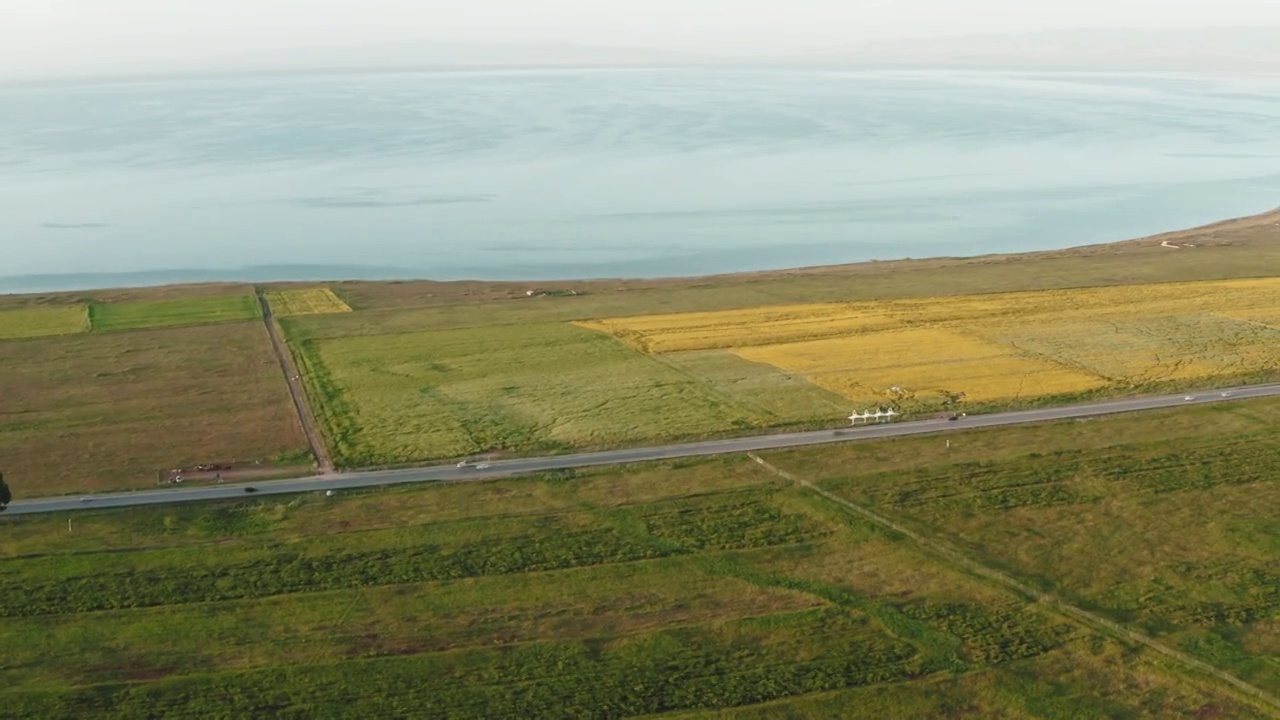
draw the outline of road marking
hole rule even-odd
[[[1280,709],[1280,699],[1253,685],[1217,667],[1167,646],[1152,638],[1106,618],[1073,605],[1054,595],[1040,591],[1006,574],[982,564],[944,543],[930,539],[900,524],[769,463],[754,453],[748,453],[749,457],[768,471],[807,489],[873,523],[900,533],[920,545],[958,564],[967,570],[993,581],[1033,600],[1053,607],[1062,613],[1094,628],[1138,643],[1181,663],[1188,668],[1209,674],[1232,685],[1241,691]]]

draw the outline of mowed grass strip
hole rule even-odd
[[[245,294],[186,299],[90,304],[89,313],[92,329],[96,332],[107,332],[125,330],[222,323],[247,320],[261,317],[261,310],[254,296]]]
[[[288,316],[345,313],[352,312],[351,308],[329,288],[310,288],[270,291],[266,292],[265,296],[273,312],[278,316]]]
[[[495,451],[545,452],[692,436],[759,426],[769,421],[763,412],[715,392],[702,381],[622,345],[607,336],[567,324],[518,325],[299,342],[299,355],[337,460],[344,465],[411,462]]]
[[[81,333],[88,331],[89,327],[87,308],[81,304],[60,306],[38,307],[0,310],[0,340],[21,339]]]

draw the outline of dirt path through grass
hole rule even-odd
[[[1280,709],[1280,699],[1261,689],[1223,670],[1163,644],[1145,635],[1106,618],[1073,605],[1060,598],[1036,589],[1004,573],[986,566],[943,543],[930,539],[870,510],[826,490],[808,481],[771,464],[754,453],[747,453],[754,461],[770,472],[809,490],[875,524],[901,534],[916,543],[953,562],[965,570],[998,583],[1040,603],[1053,607],[1065,615],[1103,632],[1144,646],[1180,663],[1187,668],[1210,675],[1275,708]]]
[[[262,318],[283,373],[300,423],[321,472],[327,474],[335,470],[322,434],[319,432],[300,380],[300,374],[279,328],[274,319],[270,305],[261,289],[255,287],[255,293],[262,310]]]

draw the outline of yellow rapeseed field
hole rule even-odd
[[[867,302],[778,306],[727,311],[616,318],[579,323],[615,336],[649,353],[723,349],[752,362],[764,363],[857,401],[963,393],[967,400],[988,401],[1078,393],[1095,389],[1164,381],[1247,375],[1280,369],[1280,277],[1224,281],[1181,283]]]
[[[281,316],[342,313],[351,312],[351,308],[328,288],[311,288],[305,289],[274,291],[267,292],[266,296],[274,313]]]

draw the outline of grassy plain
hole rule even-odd
[[[269,291],[264,294],[275,315],[282,316],[341,313],[352,312],[351,308],[328,288],[300,288]]]
[[[766,422],[766,410],[718,393],[698,379],[614,342],[608,337],[566,324],[520,325],[302,341],[297,353],[336,461],[342,465],[406,462],[426,458],[446,458],[491,451],[550,452],[572,447],[613,445],[757,426]]]
[[[963,395],[966,400],[984,402],[1051,396],[1070,396],[1101,389],[1130,389],[1156,383],[1265,375],[1280,370],[1280,325],[1272,325],[1280,298],[1280,278],[1265,278],[848,303],[765,307],[730,311],[624,317],[580,323],[610,334],[647,353],[677,354],[688,351],[728,349],[745,359],[771,365],[859,403]]]
[[[1036,586],[1179,648],[1275,694],[1280,693],[1280,527],[1273,509],[1280,506],[1280,442],[1274,432],[1280,409],[1275,402],[1253,402],[1235,406],[1184,410],[996,432],[981,431],[953,437],[948,447],[939,439],[769,454],[772,462],[859,504],[932,534]]]
[[[17,497],[146,486],[155,483],[159,471],[194,463],[260,460],[296,461],[306,456],[306,446],[261,322],[116,333],[92,333],[0,343],[0,467]]]
[[[722,457],[488,482],[74,515],[70,534],[63,516],[0,518],[0,648],[0,706],[13,715],[355,717],[623,717],[685,712],[687,717],[1270,717],[1275,709],[1141,647],[1130,646],[971,573],[897,533],[886,530],[742,457]],[[1267,657],[1278,610],[1267,602],[1269,561],[1274,562],[1275,451],[1244,454],[1231,438],[1261,439],[1280,417],[1280,404],[1253,402],[1104,420],[959,434],[948,451],[937,437],[768,454],[767,459],[991,564],[1176,644],[1276,694],[1279,689]],[[1228,591],[1255,614],[1188,621],[1184,610]],[[1108,609],[1108,587],[1143,607]],[[1193,454],[1191,462],[1168,463],[1177,446]],[[1151,593],[1152,578],[1174,584]]]
[[[89,330],[87,309],[80,305],[56,305],[42,307],[18,308],[0,311],[0,341],[7,340],[82,333]]]
[[[100,332],[208,324],[248,320],[260,317],[261,310],[255,298],[249,294],[174,299],[95,303],[89,306],[89,317],[93,331]]]
[[[892,403],[909,412],[935,411],[958,396],[967,407],[994,407],[1174,387],[1181,383],[1245,382],[1274,378],[1280,371],[1280,329],[1264,324],[1280,296],[1280,278],[1240,280],[834,304],[777,306],[741,310],[627,317],[594,321],[495,324],[410,331],[399,323],[418,311],[363,311],[342,315],[293,317],[282,319],[337,460],[343,466],[398,464],[496,452],[554,452],[783,428],[819,427],[844,416],[852,403]]]

